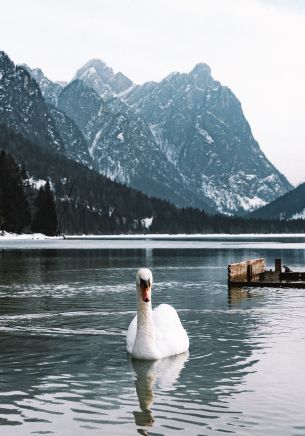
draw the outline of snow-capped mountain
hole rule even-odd
[[[116,96],[133,108],[147,123],[161,154],[182,177],[184,189],[193,193],[189,204],[201,207],[200,200],[207,202],[211,208],[223,213],[233,214],[253,210],[271,201],[291,189],[289,182],[267,159],[253,137],[250,127],[243,114],[240,102],[230,90],[212,78],[210,68],[205,64],[198,64],[189,74],[173,73],[160,82],[148,82],[141,86],[135,85],[130,81],[125,85],[125,89],[116,89],[110,85],[114,74],[102,61],[92,60],[79,70],[76,76],[104,97]]]
[[[194,205],[207,210],[212,210],[206,203],[206,198],[196,199],[191,191],[185,188],[183,179],[172,163],[161,152],[146,122],[130,107],[117,98],[113,98],[106,101],[101,98],[95,91],[80,80],[73,80],[61,93],[58,98],[58,108],[67,114],[69,118],[73,119],[85,137],[89,146],[88,151],[93,161],[94,168],[111,179],[128,185],[148,194],[171,200],[180,206]]]
[[[271,201],[288,191],[292,187],[284,176],[268,161],[253,137],[250,127],[243,114],[241,104],[229,88],[223,86],[212,78],[210,68],[205,64],[199,64],[188,74],[172,73],[159,83],[149,82],[130,91],[124,98],[148,123],[157,143],[162,151],[184,177],[185,184],[192,188],[197,198],[205,196],[210,199],[210,205],[216,207],[218,211],[231,214],[254,209]]]
[[[51,82],[36,70],[30,70],[39,82],[45,99],[56,106],[49,106],[49,114],[60,137],[65,154],[111,178],[127,184],[148,194],[167,199],[180,206],[190,206],[202,208],[209,212],[217,211],[228,214],[236,214],[248,212],[273,200],[291,189],[289,182],[267,159],[254,139],[249,125],[243,114],[240,102],[230,90],[212,78],[210,68],[204,64],[199,64],[189,73],[172,73],[160,82],[150,82],[138,86],[121,73],[115,73],[103,61],[91,60],[76,73],[76,79],[65,87]],[[68,117],[65,122],[63,113]]]

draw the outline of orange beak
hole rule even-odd
[[[141,286],[142,298],[144,302],[149,302],[151,298],[151,287],[147,287]]]

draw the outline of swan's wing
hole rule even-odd
[[[189,344],[188,336],[181,323],[178,315],[176,311],[172,306],[166,304],[162,304],[153,310],[153,318],[156,335],[156,345],[162,356],[176,355],[188,350]]]
[[[153,309],[153,317],[155,326],[159,327],[163,329],[167,329],[170,328],[177,323],[181,324],[179,317],[176,311],[171,305],[166,304],[162,304]]]
[[[137,329],[137,316],[135,316],[129,326],[126,337],[127,343],[127,350],[131,355],[133,347],[136,335]]]

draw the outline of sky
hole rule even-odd
[[[160,80],[173,71],[188,72],[199,62],[207,63],[211,68],[213,77],[231,89],[240,101],[245,115],[257,140],[268,159],[295,185],[305,181],[305,58],[304,53],[305,31],[305,0],[25,0],[0,0],[0,50],[4,50],[15,63],[25,63],[32,67],[40,67],[51,80],[71,80],[77,69],[90,59],[99,57],[116,71],[120,71],[139,84],[152,80]]]

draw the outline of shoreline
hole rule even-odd
[[[258,233],[232,234],[226,233],[204,234],[131,234],[133,235],[128,234],[96,235],[96,234],[80,235],[47,236],[41,233],[29,234],[19,234],[4,232],[4,234],[0,234],[0,241],[8,240],[37,240],[41,241],[46,240],[165,240],[191,240],[220,238],[227,239],[231,239],[238,238],[242,239],[263,238],[267,239],[270,238],[290,238],[305,238],[305,233]]]

